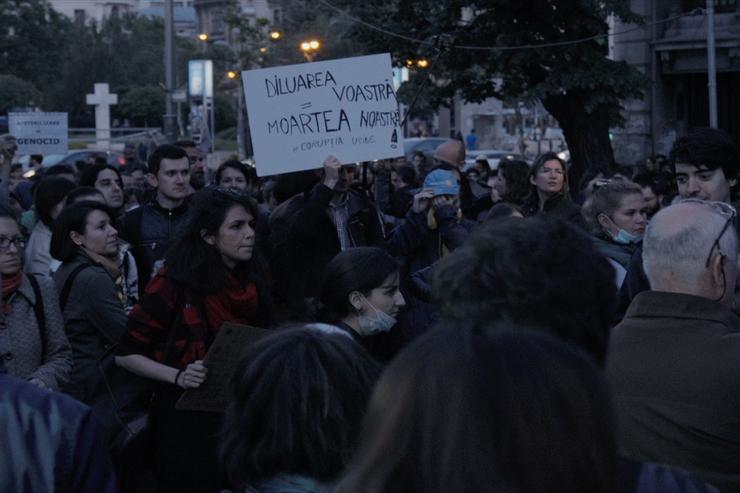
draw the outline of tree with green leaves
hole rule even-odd
[[[40,102],[40,92],[30,83],[12,75],[0,75],[0,114],[5,113],[16,107],[29,107],[34,106]]]
[[[630,11],[628,0],[406,0],[328,0],[335,7],[345,9],[354,17],[402,37],[381,33],[355,21],[352,35],[372,52],[390,51],[396,60],[425,57],[434,62],[430,70],[417,72],[416,77],[432,77],[432,82],[425,85],[425,98],[434,105],[449,104],[457,94],[469,102],[480,102],[490,97],[508,100],[537,98],[558,121],[563,130],[572,158],[571,179],[578,180],[587,169],[607,171],[614,166],[614,158],[609,135],[609,127],[623,124],[622,100],[641,97],[646,86],[646,78],[632,66],[608,58],[608,17],[613,16],[627,22],[642,22],[641,18]],[[324,0],[318,3],[329,9]],[[418,79],[410,83],[420,86]],[[406,91],[407,98],[415,91]]]
[[[53,10],[46,0],[0,0],[0,64],[0,74],[11,75],[30,84],[41,93],[39,99],[34,98],[34,103],[43,107],[47,101],[45,92],[56,84],[64,67],[65,41],[71,30],[73,24],[67,18]],[[21,91],[20,96],[27,93],[26,89],[22,89],[17,85],[13,85]]]
[[[119,101],[116,114],[124,118],[128,118],[133,126],[138,126],[145,127],[162,125],[162,116],[165,110],[165,92],[160,86],[138,86],[121,90]]]

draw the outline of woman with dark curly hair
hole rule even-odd
[[[151,412],[155,446],[157,491],[217,491],[223,485],[218,470],[216,433],[221,423],[221,415],[215,413],[177,410],[175,404],[185,389],[198,388],[208,377],[208,370],[203,364],[206,353],[224,323],[228,322],[266,327],[270,324],[270,312],[262,260],[255,246],[255,232],[256,204],[243,194],[228,189],[206,188],[196,193],[190,218],[165,258],[165,265],[148,284],[139,304],[129,314],[127,329],[117,349],[116,363],[127,370],[157,382],[157,391]]]

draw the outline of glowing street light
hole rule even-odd
[[[227,73],[227,77],[232,80],[237,78],[238,77],[238,73],[235,71],[228,71]]]
[[[208,41],[209,37],[207,33],[202,33],[198,35],[198,39],[201,41],[205,42]]]
[[[417,67],[424,69],[428,67],[429,63],[428,60],[424,59],[418,59],[416,63]]]
[[[259,50],[259,52],[263,54],[268,52],[268,48],[264,47],[261,47]]]
[[[299,45],[307,61],[312,62],[316,52],[321,48],[321,43],[315,39],[313,39],[304,41]]]
[[[270,32],[269,35],[272,40],[278,40],[282,37],[282,33],[280,31],[274,30]]]

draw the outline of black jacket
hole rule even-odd
[[[131,251],[136,260],[139,279],[139,292],[143,293],[148,282],[153,275],[155,263],[163,259],[177,232],[186,221],[188,217],[188,206],[187,201],[173,209],[167,209],[161,206],[155,198],[146,204],[130,211],[123,218],[120,236],[131,245]]]
[[[584,218],[581,213],[581,208],[568,197],[563,194],[559,194],[552,197],[545,202],[543,210],[539,211],[539,204],[537,196],[531,197],[524,203],[523,208],[524,215],[527,217],[541,214],[547,217],[555,217],[563,219],[582,228],[584,230],[588,229]]]
[[[431,265],[443,256],[444,250],[451,252],[458,248],[478,224],[474,221],[457,217],[457,212],[453,207],[449,206],[435,210],[435,218],[438,225],[437,229],[429,229],[427,212],[417,213],[412,210],[408,212],[404,221],[395,228],[387,242],[387,246],[389,253],[404,260],[405,272],[411,274]]]
[[[304,302],[305,298],[316,297],[319,293],[321,281],[325,267],[333,257],[341,251],[340,243],[337,231],[327,211],[334,194],[333,190],[319,183],[312,191],[297,195],[274,211],[270,224],[273,255],[271,264],[278,295],[282,295],[283,299],[292,315],[296,316],[303,315]],[[355,190],[350,190],[347,197],[349,210],[347,227],[351,246],[378,246],[383,244],[384,234],[378,210],[370,198]]]

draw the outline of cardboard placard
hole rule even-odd
[[[262,176],[320,168],[326,156],[334,155],[344,164],[403,156],[403,139],[400,114],[393,84],[393,77],[390,54],[366,56],[245,71],[242,76],[257,173]]]
[[[26,113],[9,113],[9,133],[16,138],[18,147],[17,154],[21,155],[28,154],[39,154],[43,155],[58,154],[66,154],[68,150],[68,113],[62,113],[24,112]]]
[[[176,404],[176,408],[180,410],[223,412],[227,404],[227,391],[229,382],[245,354],[254,343],[267,335],[274,333],[274,331],[249,326],[230,323],[224,323],[207,353],[203,363],[208,370],[206,381],[199,388],[186,390]]]

